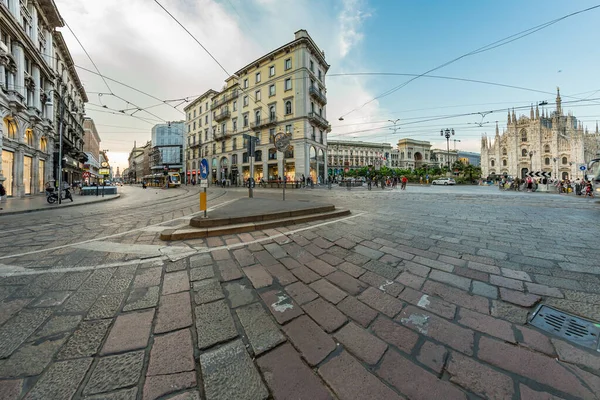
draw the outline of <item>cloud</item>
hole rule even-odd
[[[343,8],[338,18],[340,26],[339,46],[340,54],[342,58],[346,57],[352,48],[362,41],[363,37],[361,30],[362,25],[365,19],[371,17],[370,13],[363,10],[364,5],[362,0],[343,0]]]

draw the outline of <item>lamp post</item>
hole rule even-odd
[[[52,89],[47,92],[48,98],[50,98],[50,93],[54,92],[58,97],[60,103],[59,131],[59,145],[58,168],[58,186],[57,190],[58,194],[58,203],[61,204],[62,190],[62,179],[63,167],[62,163],[63,153],[63,135],[64,117],[65,103],[62,97],[58,92],[57,89]],[[52,103],[50,99],[50,105],[52,105]],[[43,104],[46,105],[46,103]]]
[[[553,158],[554,166],[554,170],[556,175],[556,179],[558,179],[558,171],[556,166],[557,160],[557,158],[555,157]]]
[[[442,129],[440,132],[441,136],[446,138],[447,140],[447,157],[448,173],[450,173],[450,162],[449,145],[449,141],[451,136],[454,136],[455,132],[454,129],[450,129],[446,128],[448,129]]]
[[[532,157],[534,155],[534,151],[530,151],[529,153],[530,161],[530,172],[533,172]]]

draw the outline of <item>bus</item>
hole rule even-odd
[[[165,187],[168,181],[168,188],[173,188],[180,187],[181,183],[181,177],[179,172],[169,172],[166,176],[162,173],[157,173],[149,175],[144,176],[143,178],[147,186],[158,187]]]

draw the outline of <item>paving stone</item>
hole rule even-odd
[[[126,293],[121,293],[109,294],[101,295],[98,297],[93,305],[89,310],[85,318],[87,320],[101,319],[106,318],[110,318],[116,315],[126,297]]]
[[[14,315],[16,314],[28,304],[33,300],[29,298],[23,299],[19,299],[7,300],[0,303],[0,325],[4,324],[8,320]]]
[[[533,329],[523,326],[515,326],[515,334],[517,341],[520,345],[556,358],[556,351],[549,337],[545,334]]]
[[[276,243],[271,243],[264,245],[264,247],[274,258],[278,259],[286,257],[287,255],[286,251],[278,244]],[[320,238],[319,238],[317,239],[324,240]]]
[[[161,285],[160,284],[162,273],[162,267],[154,267],[154,268],[141,269],[135,277],[133,285],[134,288],[141,288],[155,286]]]
[[[431,270],[431,268],[409,261],[404,261],[402,265],[402,267],[404,270],[409,272],[414,275],[422,277],[427,277]]]
[[[468,261],[466,260],[460,259],[460,254],[458,253],[453,256],[446,254],[449,251],[446,249],[438,249],[442,252],[440,256],[438,256],[438,261],[446,263],[455,266],[454,272],[456,273],[456,267],[466,267],[468,263]],[[430,249],[431,252],[434,249]]]
[[[122,293],[128,290],[133,280],[133,275],[128,276],[124,277],[119,277],[114,275],[109,281],[103,290],[103,294],[107,294]]]
[[[88,291],[101,292],[110,280],[112,276],[116,269],[114,268],[104,268],[93,271],[89,278],[86,279],[78,289],[80,291]]]
[[[398,276],[401,271],[399,268],[379,261],[371,260],[363,265],[363,268],[373,272],[388,279],[393,280]]]
[[[600,356],[591,353],[587,351],[582,350],[563,341],[553,338],[551,341],[555,348],[559,359],[564,362],[578,365],[587,368],[591,371],[600,371]]]
[[[393,317],[399,313],[403,306],[402,302],[391,296],[380,291],[380,290],[370,287],[363,292],[358,298],[361,301],[371,307],[381,312],[390,317]]]
[[[350,322],[334,335],[335,339],[342,343],[348,351],[356,356],[368,364],[374,365],[380,360],[387,348],[387,344],[375,336],[364,330],[355,324]]]
[[[355,246],[353,250],[358,253],[372,259],[376,260],[382,257],[384,254],[383,252],[361,245],[363,244],[359,244]]]
[[[195,308],[196,324],[198,340],[198,347],[201,349],[207,348],[215,344],[234,338],[238,336],[233,319],[231,315],[230,310],[224,300],[220,300],[214,302],[200,305]]]
[[[45,293],[34,302],[30,304],[30,307],[53,307],[61,305],[68,297],[72,292],[68,291],[51,291]]]
[[[412,306],[408,306],[394,320],[428,337],[432,338],[468,355],[473,355],[474,337],[474,332],[469,329],[463,328],[442,318],[423,310]]]
[[[325,386],[301,360],[299,355],[290,344],[285,344],[262,356],[256,361],[267,384],[273,393],[273,397],[278,399],[291,398],[302,400],[327,400],[333,398]]]
[[[372,330],[374,334],[388,343],[409,354],[411,353],[419,338],[418,334],[403,326],[384,317],[379,317],[372,325]]]
[[[337,266],[345,262],[343,259],[333,254],[327,253],[325,253],[320,256],[320,259],[333,266]]]
[[[526,281],[531,282],[531,278],[530,277],[527,273],[522,271],[505,268],[501,268],[502,275],[509,278]]]
[[[510,255],[509,260],[516,263],[525,264],[545,268],[551,268],[556,267],[556,262],[547,260],[528,256],[516,255]]]
[[[404,286],[392,280],[385,278],[370,271],[368,271],[360,277],[360,281],[377,288],[382,291],[392,296],[396,297],[404,290]]]
[[[190,279],[191,281],[195,281],[202,280],[215,277],[214,276],[214,271],[212,266],[205,266],[201,267],[195,268],[190,269]]]
[[[19,399],[22,391],[23,385],[23,380],[2,380],[0,383],[0,398],[4,400],[15,400]]]
[[[513,329],[511,324],[504,320],[495,318],[490,316],[474,312],[465,308],[460,310],[457,320],[460,324],[475,330],[486,333],[512,343],[516,343]]]
[[[298,304],[287,295],[287,294],[280,290],[269,290],[269,291],[261,293],[260,296],[267,306],[279,324],[283,324],[292,319],[304,313]]]
[[[184,258],[176,261],[168,262],[166,265],[166,272],[168,273],[172,272],[181,271],[187,269],[187,260]]]
[[[246,281],[237,281],[224,284],[223,289],[225,290],[226,296],[230,303],[232,308],[234,308],[249,304],[256,301],[258,299],[255,292],[252,288],[251,284]]]
[[[215,279],[205,279],[207,280],[193,282],[193,287],[194,297],[196,304],[201,304],[211,302],[217,300],[223,299],[224,295],[221,287],[220,282]]]
[[[501,301],[494,300],[492,301],[491,314],[492,316],[502,318],[514,323],[521,324],[525,324],[527,320],[528,311],[524,309]]]
[[[498,288],[495,286],[489,285],[485,283],[477,281],[473,281],[472,292],[473,294],[494,299],[498,299]]]
[[[242,270],[237,266],[233,260],[226,260],[217,262],[218,269],[221,277],[221,282],[226,282],[239,279],[244,277]]]
[[[104,357],[100,358],[89,379],[83,390],[84,395],[109,392],[117,389],[137,384],[141,374],[144,360],[144,351],[138,351]]]
[[[550,357],[532,352],[526,349],[509,345],[494,339],[485,337],[481,337],[479,345],[478,358],[490,364],[498,367],[510,372],[520,375],[569,394],[583,398],[593,398],[594,396],[582,383],[574,374],[569,373],[567,369]]]
[[[201,254],[199,254],[192,256],[189,260],[190,268],[194,268],[204,266],[212,265],[213,261],[209,254],[205,253]]]
[[[545,304],[574,314],[579,315],[591,320],[600,321],[600,309],[597,305],[581,302],[562,299],[551,298],[547,298],[544,303]]]
[[[434,269],[450,273],[454,271],[454,266],[450,264],[425,257],[421,256],[416,256],[411,260],[416,263],[421,264]]]
[[[156,307],[158,303],[159,293],[159,286],[153,286],[155,287],[141,288],[132,290],[129,296],[123,309],[123,311],[129,311],[142,309]]]
[[[61,360],[84,357],[90,357],[96,355],[104,337],[112,321],[110,320],[98,320],[96,321],[82,322],[79,327],[68,340],[64,347],[60,351],[57,356],[57,359]]]
[[[39,400],[52,399],[71,399],[77,390],[92,362],[91,358],[76,359],[78,360],[65,361],[53,363],[50,367],[35,384],[33,388],[25,398],[29,400],[41,399]]]
[[[158,309],[154,333],[157,334],[176,330],[191,326],[192,322],[192,313],[189,294],[188,291],[171,295],[162,295]]]
[[[285,287],[286,292],[299,304],[302,305],[311,301],[317,298],[319,296],[309,287],[301,282],[297,282],[292,284]]]
[[[254,256],[259,263],[264,267],[277,264],[278,262],[268,251],[264,250],[260,251],[258,251],[253,253]]]
[[[563,298],[564,296],[562,292],[559,289],[529,282],[526,282],[525,285],[528,291],[531,293],[544,296],[548,296],[560,298]]]
[[[269,286],[273,283],[273,278],[265,268],[261,265],[257,265],[249,267],[243,268],[243,270],[246,275],[256,289]]]
[[[207,400],[224,400],[228,399],[251,400],[255,400],[266,399],[269,395],[267,389],[263,384],[260,376],[241,341],[237,340],[218,348],[200,355],[200,363],[202,371],[204,383],[204,391]],[[223,379],[223,371],[227,371],[227,375],[229,379]]]
[[[537,391],[530,388],[522,384],[519,385],[521,395],[521,399],[526,400],[562,400],[562,398],[551,395],[550,393]]]
[[[474,270],[490,274],[493,274],[500,275],[501,271],[499,267],[493,265],[485,264],[477,262],[472,261],[468,261],[467,267]]]
[[[356,359],[346,352],[343,352],[336,357],[330,360],[325,364],[319,368],[318,372],[329,386],[333,389],[339,399],[343,400],[356,399],[373,399],[400,400],[402,398],[363,367]]]
[[[163,284],[163,289],[162,294],[167,295],[184,291],[188,291],[190,288],[188,275],[187,271],[179,271],[165,274]]]
[[[85,400],[137,400],[137,387],[132,388],[120,390],[115,392],[107,393],[95,396],[85,396]]]
[[[456,306],[445,301],[428,295],[410,288],[406,288],[399,296],[398,298],[421,308],[426,309],[452,321],[456,312]]]
[[[536,295],[530,294],[525,294],[521,292],[511,290],[500,287],[500,295],[501,299],[507,302],[518,305],[524,307],[532,307],[540,301],[541,301],[541,297]]]
[[[484,282],[488,282],[489,280],[489,274],[484,272],[482,272],[464,267],[455,267],[454,272],[457,275],[468,278],[478,281]]]
[[[119,353],[144,348],[147,346],[150,334],[152,322],[154,317],[154,309],[146,311],[123,314],[117,317],[100,354],[103,355],[114,353]]]
[[[65,342],[66,338],[66,334],[62,335],[27,343],[18,349],[7,359],[0,360],[0,377],[5,378],[11,378],[25,376],[33,376],[41,374],[46,367],[51,361],[58,350]]]
[[[556,277],[551,277],[543,275],[535,274],[535,281],[539,284],[547,285],[553,287],[582,291],[583,287],[579,282],[575,280],[567,279]]]
[[[485,314],[489,313],[489,300],[483,297],[470,295],[469,293],[459,289],[436,282],[428,280],[423,286],[423,292],[432,296],[436,296],[450,303],[455,304],[458,306],[465,307]]]
[[[439,380],[436,376],[419,367],[397,353],[389,350],[384,357],[377,374],[382,378],[411,399],[430,399],[434,398],[445,399],[467,399],[467,395],[448,382]]]
[[[471,280],[460,276],[436,270],[432,270],[430,274],[429,273],[429,278],[434,280],[452,285],[467,291],[470,289],[471,284]]]
[[[346,261],[341,264],[338,265],[339,270],[343,271],[356,278],[359,278],[360,276],[366,272],[367,271],[363,268],[349,262]]]
[[[359,301],[354,297],[348,296],[337,305],[338,309],[362,326],[366,328],[377,315],[377,311],[374,310],[363,303]]]
[[[314,320],[327,332],[332,332],[336,330],[346,322],[347,320],[346,316],[332,305],[320,298],[319,298],[303,306],[304,311]]]
[[[343,238],[336,241],[335,240],[335,245],[336,245],[345,249],[352,249],[355,245],[356,247],[356,242],[349,240],[345,238]]]
[[[23,310],[3,325],[0,328],[0,358],[5,358],[9,356],[34,332],[38,329],[53,312],[48,309],[35,309],[33,310]]]
[[[162,398],[166,395],[190,388],[196,387],[197,384],[195,372],[184,372],[176,374],[153,376],[146,376],[143,391],[143,400],[152,400]],[[170,397],[170,399],[174,399],[177,397]],[[193,398],[191,394],[189,399]],[[199,396],[196,400],[200,400]]]
[[[356,295],[363,291],[367,286],[366,284],[356,279],[344,272],[340,271],[336,271],[331,274],[327,276],[327,281],[328,280],[346,292],[352,295]]]
[[[215,261],[218,261],[230,259],[231,257],[228,250],[226,249],[216,249],[218,250],[213,250],[211,251],[211,255]],[[207,240],[215,239],[219,239],[217,238],[208,238]],[[210,246],[208,247],[214,247],[212,246],[208,245]],[[224,244],[220,244],[220,246],[222,245]]]
[[[564,292],[566,299],[571,300],[588,303],[600,305],[600,294],[596,294],[579,292],[565,289]]]
[[[499,260],[504,260],[508,259],[508,254],[504,252],[486,249],[480,249],[477,251],[477,255],[485,257],[487,257]]]
[[[320,275],[321,276],[326,276],[336,271],[336,268],[332,266],[321,260],[317,259],[306,263],[306,266],[316,273]]]
[[[58,291],[70,291],[77,290],[82,283],[87,279],[91,272],[87,271],[85,272],[78,272],[68,273],[63,276],[60,280],[53,285],[53,290]]]
[[[336,349],[336,345],[332,338],[319,328],[320,327],[307,316],[300,316],[300,317],[283,326],[283,330],[295,346],[300,352],[309,365],[314,366],[318,364],[322,361],[332,352]]]
[[[445,347],[431,342],[427,341],[420,347],[418,358],[417,356],[418,361],[430,368],[439,375],[442,371],[446,362],[446,359],[448,352]]]
[[[413,274],[405,271],[400,274],[395,280],[408,287],[418,290],[420,290],[425,281],[425,278]]]
[[[285,286],[298,280],[284,265],[280,264],[277,264],[266,267],[267,271],[278,281],[280,285]]]
[[[236,312],[251,345],[255,355],[259,355],[285,341],[285,337],[281,333],[262,306],[258,302],[244,307],[237,308]]]
[[[510,377],[472,359],[464,356],[458,353],[453,353],[449,362],[447,370],[451,376],[450,381],[486,399],[495,399],[500,400],[513,398],[514,393],[514,387],[512,379]]]
[[[291,270],[303,266],[299,262],[292,258],[287,257],[285,258],[279,259],[279,260],[287,269]]]
[[[251,252],[247,249],[245,248],[241,248],[243,249],[237,249],[233,251],[233,255],[234,257],[238,262],[241,267],[244,267],[252,265],[256,263],[256,261],[254,257]]]
[[[60,308],[60,312],[67,313],[86,313],[92,306],[100,295],[100,293],[94,291],[90,291],[80,290],[71,295],[68,300],[65,301]]]
[[[47,323],[32,336],[32,339],[38,339],[54,335],[58,333],[69,332],[76,328],[81,321],[82,317],[79,315],[55,315],[49,319]]]
[[[159,375],[166,375],[179,373],[189,371],[194,371],[195,367],[194,358],[194,351],[190,329],[184,329],[160,336],[155,336],[150,355],[147,374],[148,376]]]
[[[322,279],[317,281],[310,284],[310,288],[312,289],[325,299],[335,304],[339,303],[342,299],[343,300],[348,294],[341,290],[326,280]]]
[[[362,266],[371,260],[370,258],[365,256],[354,252],[349,255],[345,257],[344,258],[345,261],[349,262],[358,266]]]

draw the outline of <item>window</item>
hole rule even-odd
[[[312,113],[316,112],[315,111],[314,101],[313,103],[312,100],[310,104],[311,112]]]
[[[255,111],[255,122],[256,124],[260,124],[261,118],[261,114],[260,110],[256,110],[258,111]]]
[[[202,107],[200,104],[199,109],[199,114],[202,114]]]
[[[194,117],[195,119],[196,117],[196,111],[195,109],[193,113]]]
[[[205,129],[205,141],[208,141],[208,133],[209,129],[207,129],[209,128]]]
[[[237,131],[237,118],[233,118],[232,121],[232,128],[234,132]]]
[[[275,128],[271,128],[270,130],[269,128],[269,143],[274,143],[275,141]]]
[[[311,59],[309,63],[309,68],[311,72],[314,72],[314,63]]]
[[[495,165],[495,161],[493,160],[491,160],[491,167],[494,167]]]
[[[502,162],[503,166],[507,166],[507,160],[503,160]]]
[[[226,134],[226,123],[222,123],[221,126],[221,132],[222,134]]]
[[[207,101],[205,105],[205,109],[207,113],[209,110],[209,102]]]
[[[271,160],[276,160],[277,158],[277,150],[275,149],[269,149],[268,159]]]
[[[292,125],[290,124],[288,125],[286,125],[285,128],[285,132],[287,133],[291,133],[292,131]]]
[[[316,140],[316,130],[314,126],[310,127],[312,128],[311,137],[312,140]]]
[[[216,119],[216,111],[213,111],[213,120]]]
[[[507,151],[506,148],[503,148],[502,151],[502,155],[507,155]]]
[[[274,96],[276,92],[275,91],[275,84],[273,84],[269,86],[269,96]]]
[[[285,70],[288,70],[292,68],[291,58],[289,58],[285,60]]]
[[[322,116],[322,109],[323,108],[319,107],[319,116]]]
[[[523,142],[527,142],[527,133],[524,129],[522,132],[521,130],[521,141]]]
[[[41,138],[40,143],[40,150],[45,153],[47,152],[47,139],[45,138]]]
[[[562,160],[561,161],[563,165],[566,165],[568,162],[567,157],[562,157]]]
[[[188,133],[192,132],[191,131],[191,127],[192,126],[188,125]]]
[[[213,143],[212,148],[212,153],[215,154],[216,154],[216,143]]]
[[[28,129],[25,133],[25,141],[28,146],[32,147],[34,143],[33,134],[33,132],[32,131]]]
[[[231,107],[233,107],[233,111],[237,111],[237,100],[233,102],[233,106]]]
[[[225,139],[222,143],[221,141],[221,153],[225,153],[226,151],[226,142]]]
[[[550,151],[550,145],[545,145],[544,147],[544,151],[545,153],[549,153]]]
[[[261,73],[259,72],[257,73],[256,73],[255,77],[255,81],[256,83],[260,83],[261,81]]]
[[[247,113],[243,115],[243,125],[244,127],[248,127],[248,115]]]
[[[522,156],[525,157],[527,156],[527,149],[522,149]]]
[[[324,135],[323,130],[319,130],[320,135],[319,140],[320,138],[320,143],[323,144],[324,142]]]
[[[192,119],[191,118],[191,113],[188,113],[188,120]]]
[[[318,70],[318,79],[321,80],[322,80],[322,74],[321,70]]]
[[[244,88],[248,88],[248,79],[246,79],[248,78],[244,79],[243,86]]]
[[[206,115],[205,118],[205,124],[208,124],[208,115]]]
[[[243,101],[243,105],[244,107],[248,106],[248,96],[244,96]]]
[[[269,108],[269,115],[270,121],[275,121],[276,119],[276,109],[274,105],[271,105]]]
[[[545,165],[550,165],[550,158],[546,157],[544,161]]]
[[[261,101],[261,91],[259,90],[255,92],[255,101]]]
[[[237,138],[233,138],[232,143],[232,148],[233,150],[237,150]],[[234,155],[232,158],[232,164],[237,164],[237,162],[233,162],[233,157],[236,157],[237,159],[237,155]]]
[[[284,90],[291,90],[292,88],[291,78],[286,78],[284,82]]]
[[[193,129],[196,130],[196,122],[194,122],[193,125]]]
[[[271,77],[275,75],[275,66],[270,66],[269,69],[269,76]]]
[[[255,131],[256,143],[257,144],[261,145],[260,144],[261,142],[261,133],[262,132],[258,131],[256,133]]]
[[[255,161],[262,161],[262,152],[261,150],[257,150],[256,152],[255,150]]]
[[[292,113],[292,104],[289,100],[285,102],[285,114],[288,115]]]

